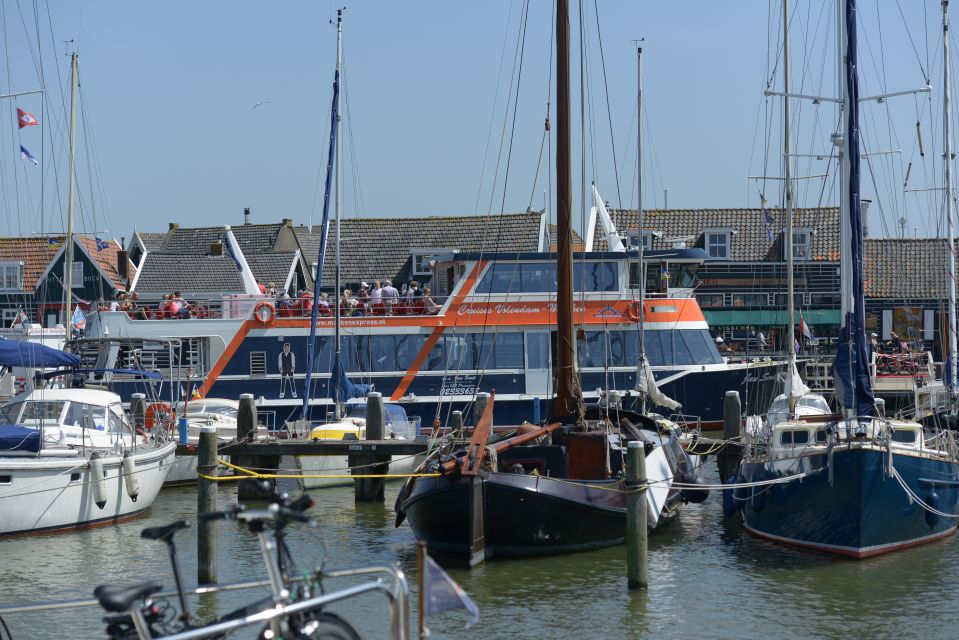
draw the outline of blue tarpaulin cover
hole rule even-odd
[[[80,364],[80,357],[36,343],[16,340],[0,339],[0,366],[15,367],[28,367],[41,368],[74,366]]]
[[[37,429],[22,426],[9,424],[0,424],[0,451],[18,451],[39,452],[41,447],[41,440],[40,433]]]

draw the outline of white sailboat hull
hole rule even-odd
[[[90,460],[84,457],[34,456],[0,457],[0,535],[34,533],[114,522],[149,508],[153,503],[174,461],[175,443],[167,443],[156,447],[148,445],[140,447],[132,454],[139,490],[136,500],[129,496],[121,468],[122,455],[111,453],[101,456],[105,477],[103,496],[106,502],[101,509],[96,503]]]

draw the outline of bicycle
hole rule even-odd
[[[162,606],[150,597],[162,588],[152,581],[131,586],[101,585],[93,592],[102,607],[113,614],[104,618],[108,637],[119,639],[175,637],[222,637],[231,630],[262,621],[268,622],[260,633],[260,638],[299,638],[341,640],[359,640],[359,635],[350,624],[338,616],[321,610],[323,604],[346,596],[338,595],[314,597],[312,591],[319,587],[318,574],[305,574],[301,580],[290,579],[286,570],[293,565],[293,559],[285,541],[285,527],[292,522],[310,523],[310,518],[302,513],[315,504],[306,493],[292,502],[286,494],[271,494],[267,509],[249,510],[240,504],[223,511],[200,514],[201,519],[230,519],[242,522],[258,537],[272,595],[241,608],[204,625],[192,625],[182,584],[174,539],[175,534],[189,526],[188,522],[180,520],[165,526],[145,529],[141,534],[144,539],[159,540],[167,545],[181,611],[178,617],[171,605]],[[273,540],[268,536],[269,524],[273,524]]]

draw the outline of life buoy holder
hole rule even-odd
[[[158,423],[161,427],[165,424],[172,428],[176,421],[176,416],[175,411],[167,402],[155,402],[147,406],[144,418],[144,427],[148,430],[152,430]]]
[[[276,309],[273,303],[266,300],[261,300],[254,306],[253,314],[256,321],[263,325],[268,325],[272,324],[276,316]]]
[[[640,302],[636,301],[628,303],[625,313],[625,317],[630,321],[635,322],[639,322],[641,318],[641,313]]]

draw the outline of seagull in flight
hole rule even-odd
[[[271,102],[269,101],[261,101],[257,103],[252,107],[251,111],[265,104],[269,104]]]

